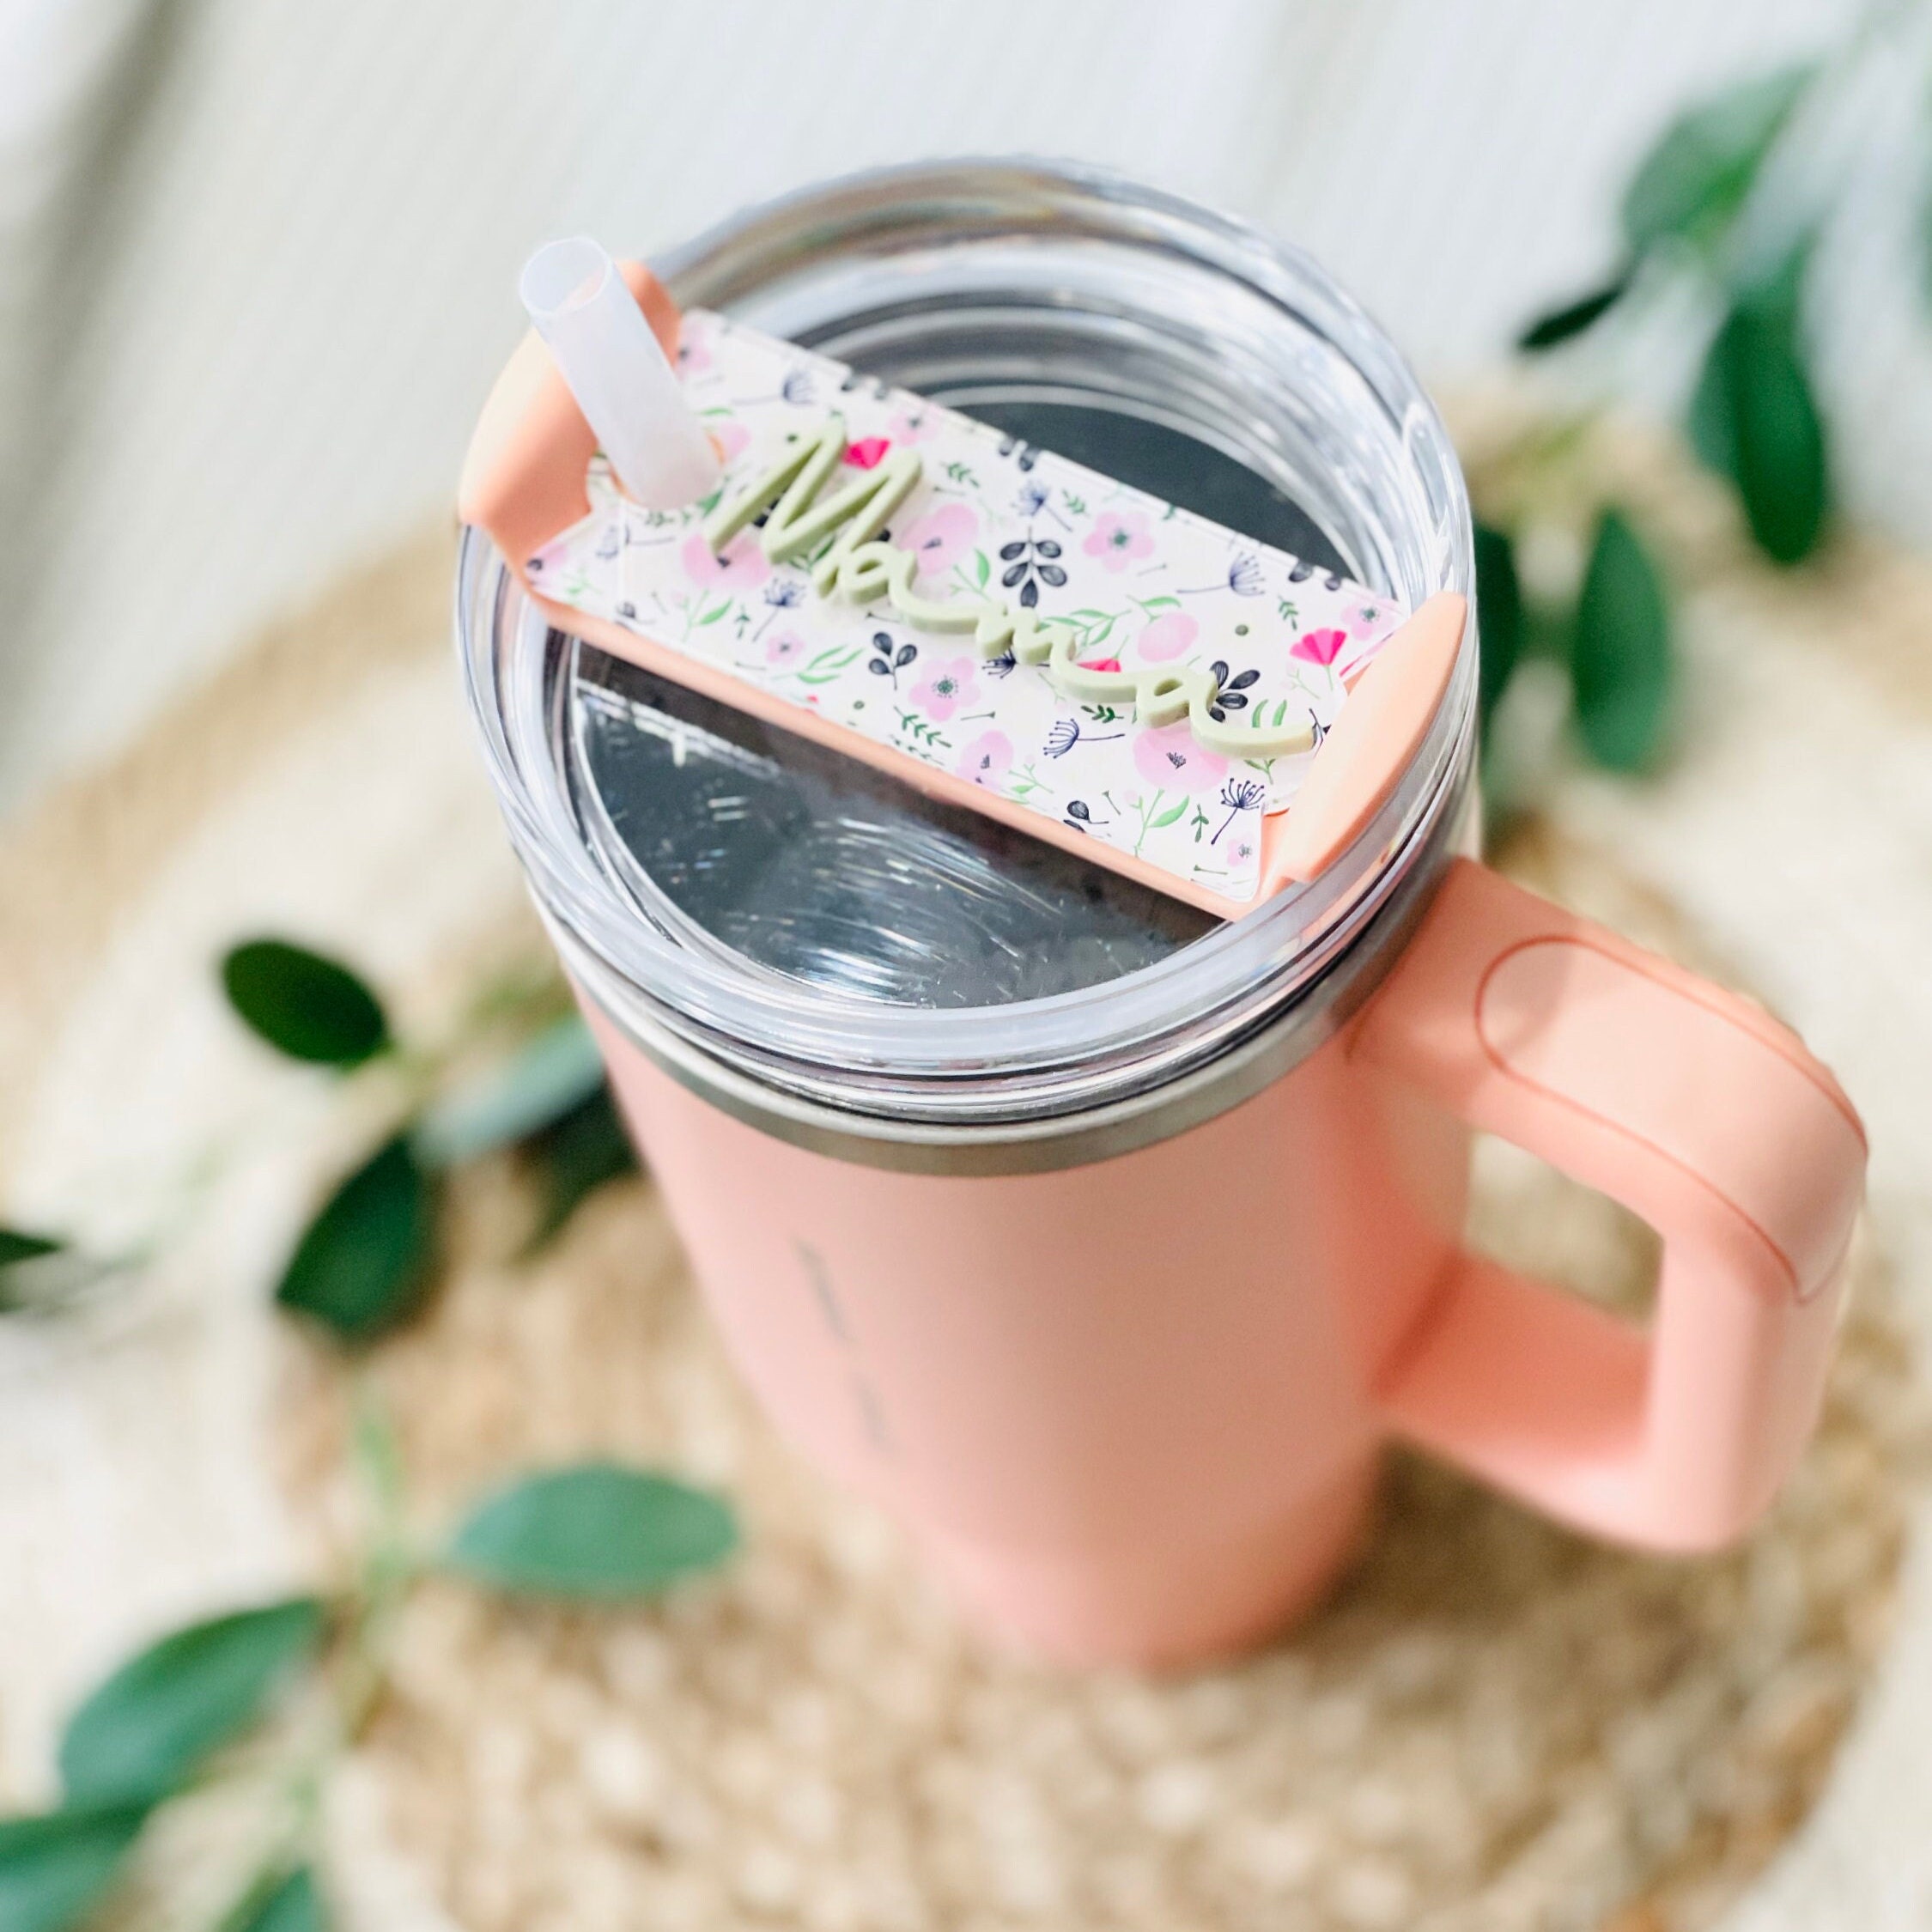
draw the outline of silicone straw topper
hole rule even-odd
[[[814,352],[703,309],[646,320],[651,278],[580,240],[541,250],[525,272],[526,302],[577,408],[568,422],[513,364],[493,399],[465,473],[465,515],[490,531],[558,625],[657,673],[1202,909],[1228,918],[1321,872],[1370,825],[1437,714],[1462,650],[1466,603],[1445,591],[1417,608]]]
[[[715,487],[720,468],[718,455],[696,415],[689,408],[677,375],[608,252],[591,237],[578,237],[550,242],[531,257],[519,280],[520,298],[626,494],[646,509],[669,510],[691,503]]]

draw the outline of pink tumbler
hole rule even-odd
[[[1326,872],[1224,925],[555,631],[484,538],[470,530],[459,570],[459,652],[513,841],[732,1355],[780,1428],[826,1470],[892,1511],[975,1619],[1052,1658],[1173,1665],[1260,1640],[1318,1596],[1362,1536],[1382,1444],[1405,1437],[1583,1530],[1661,1551],[1709,1548],[1746,1530],[1790,1468],[1815,1419],[1865,1168],[1860,1123],[1831,1074],[1765,1014],[1471,863],[1476,636],[1472,626],[1446,696],[1394,791]],[[661,264],[668,289],[991,421],[1407,602],[1471,588],[1469,510],[1437,414],[1388,340],[1307,258],[1227,219],[1115,179],[1063,167],[962,164],[894,171],[815,190],[733,220]],[[1461,1249],[1471,1130],[1496,1132],[1630,1206],[1664,1237],[1662,1274],[1648,1333]]]

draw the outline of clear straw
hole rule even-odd
[[[602,245],[586,236],[548,243],[533,254],[523,270],[519,289],[525,306],[626,493],[645,507],[670,510],[706,495],[719,479],[720,462],[702,425],[684,398],[680,382],[627,285]]]

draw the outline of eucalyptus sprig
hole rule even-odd
[[[408,1317],[421,1302],[437,1267],[437,1201],[445,1178],[455,1167],[513,1148],[536,1179],[542,1200],[532,1244],[550,1238],[595,1188],[635,1168],[635,1157],[612,1107],[595,1042],[551,977],[489,988],[449,1042],[416,1046],[398,1037],[378,995],[345,964],[280,939],[258,939],[234,947],[222,962],[222,980],[233,1009],[264,1042],[288,1056],[352,1073],[388,1060],[406,1103],[391,1133],[326,1195],[295,1249],[275,1291],[279,1304],[321,1323],[346,1343],[365,1343]],[[464,1073],[475,1057],[474,1032],[503,1032],[507,1026],[522,1036],[479,1075]]]
[[[319,1322],[344,1343],[365,1344],[409,1316],[424,1298],[438,1267],[437,1207],[446,1179],[461,1166],[508,1150],[532,1182],[538,1200],[528,1244],[532,1251],[553,1237],[593,1190],[635,1169],[635,1156],[610,1099],[596,1046],[554,972],[519,975],[488,985],[442,1038],[419,1042],[399,1036],[380,995],[347,963],[283,938],[259,938],[234,946],[220,963],[220,982],[232,1010],[260,1041],[289,1060],[345,1080],[386,1083],[390,1124],[380,1138],[327,1192],[295,1247],[275,1291],[279,1304]],[[166,1243],[158,1236],[110,1255],[93,1252],[51,1230],[0,1226],[0,1314],[43,1312],[70,1305],[86,1289],[145,1265]]]
[[[510,1149],[538,1184],[532,1246],[552,1236],[592,1189],[635,1166],[590,1036],[552,975],[490,986],[442,1040],[415,1042],[398,1035],[380,996],[347,964],[282,939],[238,945],[222,961],[220,980],[234,1012],[264,1042],[287,1058],[346,1081],[385,1081],[388,1124],[376,1145],[327,1191],[295,1245],[275,1290],[276,1303],[351,1352],[358,1393],[351,1444],[365,1501],[358,1549],[332,1589],[230,1610],[161,1636],[112,1671],[72,1711],[58,1746],[61,1802],[41,1814],[0,1819],[0,1932],[84,1932],[122,1893],[136,1846],[156,1814],[218,1781],[253,1781],[271,1826],[235,1865],[224,1907],[206,1932],[325,1932],[328,1915],[318,1837],[331,1768],[360,1739],[387,1691],[394,1626],[410,1590],[436,1574],[498,1594],[605,1607],[640,1602],[721,1561],[737,1545],[736,1521],[724,1499],[661,1472],[598,1459],[513,1476],[427,1540],[412,1534],[398,1442],[366,1375],[369,1349],[420,1311],[439,1264],[438,1196],[453,1169]],[[0,1308],[62,1306],[48,1280],[83,1283],[140,1263],[146,1249],[104,1260],[51,1235],[0,1228]]]
[[[1519,336],[1518,348],[1538,355],[1589,337],[1600,390],[1609,396],[1644,387],[1656,356],[1652,331],[1662,318],[1690,315],[1706,333],[1700,371],[1686,407],[1686,425],[1698,454],[1735,489],[1752,538],[1773,562],[1795,564],[1813,553],[1825,532],[1831,490],[1825,426],[1809,366],[1803,301],[1816,239],[1844,177],[1824,182],[1778,152],[1816,122],[1822,96],[1844,88],[1848,69],[1868,55],[1867,37],[1856,34],[1835,59],[1802,63],[1748,79],[1691,106],[1668,125],[1638,166],[1622,197],[1620,226],[1626,259],[1602,287],[1534,319]]]
[[[1684,428],[1697,455],[1733,491],[1752,542],[1772,563],[1790,568],[1810,559],[1830,532],[1832,504],[1831,435],[1813,373],[1808,313],[1817,241],[1875,149],[1900,131],[1865,111],[1874,75],[1905,63],[1924,70],[1932,62],[1932,39],[1912,9],[1876,4],[1823,57],[1751,76],[1689,105],[1663,129],[1631,174],[1619,204],[1621,258],[1598,284],[1536,316],[1520,333],[1518,349],[1539,359],[1562,353],[1572,399],[1491,459],[1475,477],[1485,731],[1522,663],[1542,657],[1568,672],[1577,734],[1595,762],[1626,773],[1651,765],[1668,738],[1674,679],[1668,582],[1638,519],[1595,475],[1595,432],[1610,409],[1655,397],[1656,374],[1686,325],[1702,331],[1695,380],[1684,400]],[[1524,553],[1572,558],[1570,568],[1525,583]]]
[[[502,1595],[603,1607],[642,1601],[727,1557],[738,1541],[734,1516],[723,1499],[655,1472],[594,1461],[519,1477],[477,1502],[446,1534],[418,1546],[401,1528],[394,1437],[366,1400],[356,1427],[361,1461],[376,1494],[357,1562],[338,1589],[251,1606],[189,1625],[155,1641],[106,1675],[69,1716],[58,1749],[62,1801],[46,1814],[0,1820],[0,1925],[9,1932],[79,1932],[111,1905],[139,1838],[156,1812],[223,1777],[251,1778],[270,1800],[271,1831],[237,1863],[224,1908],[208,1932],[322,1932],[328,1920],[319,1868],[321,1799],[331,1765],[361,1736],[387,1688],[394,1621],[410,1588],[437,1573]]]

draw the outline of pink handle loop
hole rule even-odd
[[[1631,1208],[1662,1236],[1665,1255],[1649,1335],[1587,1303],[1467,1254],[1454,1256],[1431,1302],[1384,1372],[1379,1396],[1394,1431],[1577,1526],[1633,1543],[1671,1551],[1710,1548],[1739,1535],[1771,1500],[1808,1437],[1820,1400],[1852,1229],[1862,1197],[1866,1143],[1856,1114],[1831,1074],[1764,1012],[1467,862],[1456,861],[1409,949],[1363,1017],[1351,1056],[1417,1087],[1472,1126],[1498,1134]]]

